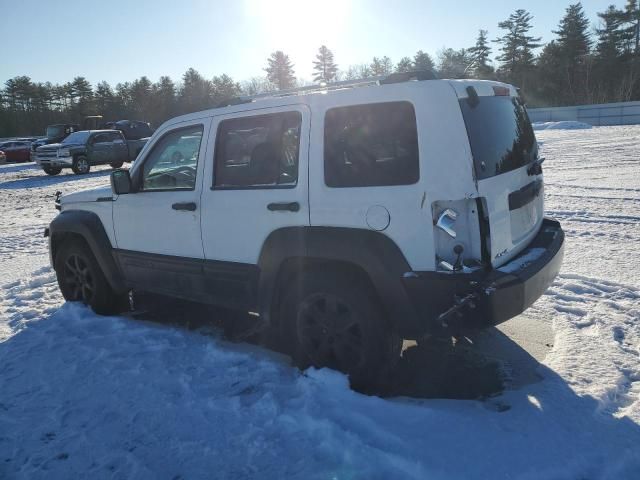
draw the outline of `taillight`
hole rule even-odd
[[[439,201],[433,202],[432,207],[436,269],[450,271],[458,271],[478,266],[482,257],[478,213],[475,198],[455,201]]]

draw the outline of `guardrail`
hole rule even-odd
[[[631,125],[640,124],[640,101],[626,102],[604,104],[586,105],[567,107],[556,107],[527,109],[532,122],[571,121],[577,121],[587,123],[596,126],[619,125]]]

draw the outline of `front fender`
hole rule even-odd
[[[87,243],[95,257],[112,289],[117,293],[125,293],[127,289],[123,276],[113,256],[113,249],[103,225],[98,215],[92,212],[79,210],[68,210],[62,212],[54,218],[49,227],[50,245],[50,256],[53,264],[56,255],[62,242],[67,241],[69,234],[82,237]]]

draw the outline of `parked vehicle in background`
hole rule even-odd
[[[72,133],[80,130],[80,125],[68,123],[69,124],[55,124],[47,126],[45,133],[45,137],[34,141],[31,145],[31,153],[32,157],[37,148],[43,145],[55,144],[59,143]],[[36,160],[33,157],[32,160]]]
[[[6,162],[26,162],[30,160],[30,143],[25,141],[7,141],[0,143],[0,148],[4,153],[6,157]]]
[[[85,174],[89,172],[92,165],[110,164],[114,168],[120,168],[125,162],[130,161],[130,155],[126,140],[120,131],[114,130],[86,130],[72,133],[60,143],[40,146],[36,149],[35,160],[48,175],[57,175],[64,168],[71,168],[75,174]]]
[[[494,326],[523,312],[542,295],[560,270],[565,238],[559,222],[544,218],[542,160],[523,100],[514,86],[492,81],[436,80],[425,72],[393,74],[387,78],[318,87],[269,94],[224,107],[178,117],[163,124],[130,170],[112,171],[111,188],[105,187],[65,195],[59,199],[60,212],[49,228],[51,258],[64,299],[89,304],[98,313],[113,313],[127,304],[127,291],[142,290],[254,312],[264,334],[290,353],[299,365],[340,369],[359,381],[373,378],[399,355],[403,339],[421,340],[459,336],[467,329]]]
[[[153,131],[148,123],[140,121],[122,120],[112,122],[107,122],[104,124],[104,128],[115,129],[121,131],[127,140],[136,140],[150,137],[153,133]]]

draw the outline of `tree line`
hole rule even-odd
[[[554,32],[555,38],[543,46],[540,38],[531,35],[533,16],[524,9],[518,9],[497,25],[501,35],[491,40],[487,29],[479,30],[475,44],[467,48],[458,49],[444,48],[434,57],[421,50],[410,56],[403,57],[396,63],[386,56],[375,56],[370,62],[339,69],[331,50],[322,44],[313,62],[313,83],[323,83],[385,75],[415,70],[432,70],[441,78],[477,78],[504,81],[519,86],[526,97],[530,106],[558,106],[640,100],[640,7],[637,0],[627,0],[622,9],[612,5],[602,12],[598,12],[599,26],[593,30],[580,2],[569,5]],[[8,79],[0,93],[0,137],[41,134],[46,125],[54,123],[77,123],[86,115],[100,114],[107,120],[128,118],[147,121],[156,126],[174,116],[217,106],[239,96],[291,88],[309,83],[295,76],[295,67],[287,54],[276,50],[267,60],[263,74],[239,83],[224,73],[209,80],[192,68],[186,71],[178,84],[166,75],[155,82],[144,76],[131,82],[119,83],[114,87],[104,81],[92,86],[85,77],[79,76],[64,84],[34,83],[27,75]]]

